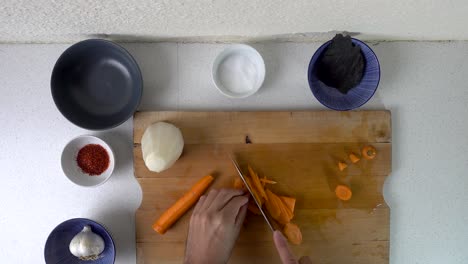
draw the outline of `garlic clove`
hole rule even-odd
[[[70,243],[69,248],[70,252],[75,256],[83,260],[93,260],[98,259],[100,254],[104,251],[105,246],[104,241],[101,236],[98,235],[93,232],[92,231],[90,226],[86,225],[79,233],[74,236]]]

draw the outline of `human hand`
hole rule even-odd
[[[304,256],[299,259],[299,262],[289,248],[288,243],[286,239],[280,231],[276,230],[273,234],[273,239],[277,250],[279,254],[283,264],[313,264],[308,256]]]
[[[227,263],[238,236],[246,215],[247,209],[248,196],[244,195],[244,191],[233,189],[223,189],[219,190],[212,190],[205,196],[200,197],[191,217],[186,247],[184,264],[196,264],[203,263],[218,264]]]

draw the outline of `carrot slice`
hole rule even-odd
[[[368,145],[369,146],[365,146],[362,150],[362,153],[363,157],[369,160],[370,160],[374,159],[377,153],[376,149],[372,146]]]
[[[295,205],[296,199],[292,197],[283,196],[279,196],[279,197],[289,210],[294,214]]]
[[[278,207],[277,202],[274,198],[274,194],[268,189],[266,189],[266,193],[269,199],[265,202],[266,209],[267,209],[272,218],[276,219],[280,216],[281,212],[281,210],[279,206]]]
[[[153,223],[152,228],[160,234],[164,234],[179,218],[193,206],[208,188],[214,179],[211,175],[207,175],[199,180],[195,185],[169,208],[162,214],[158,220]]]
[[[349,156],[350,159],[352,163],[356,163],[359,162],[360,158],[354,153],[350,153]]]
[[[348,165],[344,162],[340,161],[339,163],[338,161],[338,167],[340,171],[342,171],[347,168]]]
[[[302,243],[302,234],[300,229],[296,224],[292,223],[287,223],[284,227],[283,229],[283,233],[292,244],[299,245]]]
[[[248,204],[248,210],[254,214],[259,215],[261,215],[261,213],[258,207],[254,201],[252,200],[250,200]]]
[[[248,169],[251,176],[254,187],[255,188],[257,189],[259,195],[265,199],[266,200],[268,200],[267,196],[263,187],[258,176],[253,170],[250,166],[251,165],[248,165]]]
[[[345,201],[350,200],[352,196],[352,192],[350,188],[348,186],[344,185],[338,185],[335,190],[335,193],[337,197],[341,200]]]
[[[270,180],[266,178],[266,176],[263,177],[265,178],[260,178],[260,181],[265,184],[277,184],[277,182],[275,181]]]

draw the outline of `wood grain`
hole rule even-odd
[[[363,111],[347,112],[325,111],[307,112],[137,112],[134,117],[134,143],[140,143],[142,135],[148,125],[160,121],[169,121],[181,129],[186,144],[228,144],[245,143],[245,136],[249,137],[253,143],[324,143],[347,142],[376,142],[383,143],[391,141],[390,111]]]
[[[186,213],[163,237],[151,229],[152,222],[201,177],[212,173],[216,178],[212,188],[230,187],[237,175],[229,159],[229,154],[234,153],[243,169],[249,163],[261,174],[280,182],[271,189],[281,194],[297,197],[296,211],[293,221],[302,228],[304,244],[292,247],[297,255],[308,255],[317,263],[388,263],[389,239],[389,209],[382,196],[383,183],[391,171],[391,116],[389,111],[358,111],[345,112],[318,111],[314,112],[139,112],[134,115],[134,159],[135,175],[143,190],[143,200],[136,214],[137,263],[182,263],[185,241],[191,212]],[[159,174],[149,171],[142,160],[140,141],[145,128],[150,124],[159,121],[167,121],[181,128],[186,143],[183,155],[172,168]],[[271,234],[262,218],[250,214],[229,263],[280,263],[273,244]],[[372,161],[362,160],[357,164],[351,164],[347,156],[351,152],[358,153],[365,144],[371,144],[377,148],[378,156]],[[336,199],[333,190],[339,182],[350,185],[353,191],[353,198],[346,203]],[[343,173],[338,170],[336,164],[342,160],[350,165]],[[246,135],[253,144],[245,144]]]

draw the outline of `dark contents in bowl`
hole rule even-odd
[[[101,174],[106,171],[109,166],[110,160],[109,155],[104,147],[100,145],[96,144],[88,144],[79,150],[77,157],[77,163],[83,172],[92,176],[96,176]]]
[[[338,89],[341,93],[345,94],[354,87],[361,81],[363,75],[365,63],[360,47],[354,44],[349,36],[344,36],[338,33],[333,39],[319,60],[318,64],[317,73],[317,78],[328,86]]]

